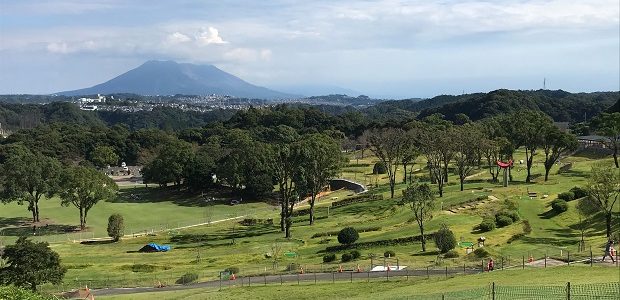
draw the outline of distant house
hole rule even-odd
[[[582,149],[583,148],[594,148],[603,149],[607,148],[605,144],[609,139],[608,138],[604,136],[594,135],[589,135],[585,136],[581,136],[577,137],[577,139]]]

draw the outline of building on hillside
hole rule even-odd
[[[581,148],[592,148],[603,149],[607,148],[605,144],[606,141],[608,141],[608,138],[604,136],[594,135],[589,135],[587,136],[581,136],[577,137],[577,139],[579,143]]]
[[[82,97],[84,98],[79,98],[78,101],[80,104],[95,103],[102,103],[106,102],[106,97],[99,94],[98,93],[96,98],[88,98]]]

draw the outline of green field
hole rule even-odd
[[[389,189],[385,175],[372,175],[372,165],[377,159],[371,156],[358,160],[351,154],[350,165],[342,169],[342,177],[372,184],[371,193],[383,194],[384,199],[328,209],[330,202],[353,196],[349,191],[338,191],[319,200],[316,225],[308,225],[307,216],[296,217],[292,230],[293,239],[285,240],[278,227],[279,209],[262,202],[246,203],[230,207],[226,201],[206,207],[200,197],[166,189],[138,187],[121,189],[125,196],[114,202],[100,202],[89,212],[87,232],[70,234],[52,231],[55,226],[79,224],[77,210],[71,207],[61,207],[57,199],[44,200],[41,204],[41,216],[52,224],[49,234],[36,237],[54,242],[51,247],[61,255],[63,264],[69,268],[63,287],[44,286],[45,291],[55,291],[87,285],[91,287],[124,286],[152,286],[157,282],[172,284],[182,275],[189,272],[199,274],[199,281],[215,279],[226,267],[239,267],[241,276],[299,271],[296,266],[287,271],[289,264],[302,265],[307,272],[336,270],[339,262],[322,264],[325,247],[339,245],[335,236],[313,237],[317,233],[337,231],[348,226],[359,228],[377,227],[372,231],[360,233],[359,243],[419,235],[419,229],[408,208],[398,205],[398,199],[389,199]],[[517,165],[514,170],[514,180],[508,188],[486,181],[490,177],[485,169],[473,170],[475,175],[465,184],[465,191],[459,191],[458,177],[451,175],[443,198],[438,198],[438,209],[427,226],[427,232],[436,231],[442,223],[450,226],[458,240],[474,242],[481,234],[487,238],[486,249],[495,257],[506,257],[506,264],[517,264],[530,255],[540,258],[546,255],[564,259],[570,251],[573,259],[589,256],[589,251],[576,253],[579,240],[578,219],[572,201],[568,211],[556,216],[550,213],[549,204],[559,193],[584,184],[591,166],[596,160],[585,157],[570,157],[562,160],[574,164],[570,172],[556,175],[557,167],[553,169],[549,182],[542,182],[544,170],[540,161],[536,161],[533,169],[534,183],[525,185],[525,166]],[[379,246],[361,249],[361,259],[343,265],[350,270],[357,265],[367,269],[371,263],[370,255],[382,256],[385,250],[395,251],[399,264],[414,268],[470,265],[479,267],[480,259],[459,250],[460,258],[442,259],[431,241],[425,254],[418,242],[393,246]],[[178,230],[155,232],[151,235],[125,239],[118,243],[99,242],[86,245],[65,241],[77,237],[104,236],[108,215],[120,212],[126,219],[126,233],[171,228],[232,217],[273,218],[274,225],[241,226],[236,220]],[[474,230],[484,215],[501,205],[507,198],[517,203],[521,222],[482,234]],[[15,229],[14,225],[28,220],[28,212],[24,206],[11,204],[0,206],[0,226],[5,243],[12,242],[20,232],[30,233],[30,227]],[[605,239],[603,219],[597,215],[587,220],[586,243],[597,256],[601,255]],[[456,214],[443,211],[441,207],[451,207],[490,195],[500,199],[471,209],[458,210]],[[481,275],[468,284],[471,276],[453,279],[459,288],[489,284],[492,275]],[[167,253],[136,253],[145,243],[154,242],[171,245],[173,250]],[[275,246],[283,252],[295,252],[295,257],[280,255],[277,267],[269,256]],[[530,221],[531,233],[511,243],[506,242],[514,235],[523,232],[523,220]],[[580,268],[587,280],[594,282],[604,279],[588,268]],[[375,288],[359,283],[360,287],[350,291],[352,296],[362,297],[362,292]],[[277,295],[278,287],[252,290],[259,295]],[[233,298],[246,290],[234,289],[222,295]],[[405,283],[396,283],[386,295],[393,290],[406,289]],[[549,276],[545,282],[562,282],[568,280]],[[520,277],[507,277],[505,283],[518,283]],[[398,198],[406,184],[399,183],[395,194]],[[537,192],[539,196],[533,200],[526,196],[528,191]],[[417,177],[426,176],[426,169],[414,172]],[[127,194],[141,194],[140,200],[132,200]],[[530,273],[518,273],[526,281]],[[441,288],[428,286],[431,293]],[[516,160],[524,158],[522,153],[517,153]],[[412,168],[419,169],[420,160]],[[427,284],[420,281],[419,289]],[[402,173],[396,179],[402,182]],[[346,287],[344,283],[333,287]]]

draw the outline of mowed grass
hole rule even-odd
[[[376,227],[374,231],[360,233],[359,243],[418,235],[419,229],[407,207],[397,204],[406,184],[402,183],[402,173],[398,173],[395,199],[390,199],[387,175],[372,175],[372,165],[378,160],[370,155],[357,162],[353,158],[349,166],[343,169],[343,177],[374,183],[370,192],[382,194],[385,199],[329,209],[330,202],[353,196],[349,191],[338,191],[322,198],[318,202],[316,223],[312,226],[308,225],[307,216],[295,217],[292,231],[293,239],[285,240],[279,229],[279,210],[264,203],[246,203],[236,206],[221,203],[207,208],[195,197],[153,188],[135,190],[130,193],[144,193],[141,201],[130,200],[98,203],[89,214],[89,230],[96,235],[104,235],[108,215],[118,212],[125,216],[128,232],[137,227],[155,228],[202,222],[210,216],[213,220],[242,215],[259,218],[273,218],[274,225],[244,226],[232,221],[131,239],[112,244],[89,244],[61,243],[51,245],[69,268],[65,281],[68,287],[78,287],[87,284],[91,287],[112,286],[152,286],[158,281],[173,283],[182,275],[189,272],[199,274],[199,280],[215,279],[222,270],[232,266],[239,267],[242,276],[286,271],[288,264],[303,265],[307,271],[336,270],[340,262],[321,264],[326,247],[339,245],[336,236],[313,237],[316,233],[335,232],[347,226],[358,228]],[[513,264],[532,254],[538,258],[546,254],[554,257],[563,256],[569,251],[575,254],[579,240],[578,219],[574,209],[575,202],[571,202],[569,211],[556,216],[548,215],[550,202],[560,193],[585,184],[587,174],[595,160],[582,157],[569,157],[562,161],[574,163],[571,172],[557,175],[555,166],[549,182],[543,182],[544,169],[538,155],[533,171],[534,183],[525,184],[525,166],[518,165],[513,171],[514,181],[506,189],[499,184],[488,182],[489,176],[485,169],[472,171],[477,175],[465,183],[465,191],[460,191],[457,177],[451,174],[443,197],[437,199],[438,205],[433,219],[426,223],[426,232],[433,232],[443,224],[450,226],[459,241],[474,241],[483,234],[487,238],[486,249],[495,257],[510,257]],[[428,241],[428,252],[423,253],[419,243],[361,249],[362,257],[354,262],[344,264],[345,268],[353,268],[358,264],[367,269],[370,264],[369,255],[382,256],[387,249],[395,251],[400,264],[415,268],[434,266],[480,265],[479,259],[466,256],[463,249],[457,248],[462,257],[454,259],[440,259],[432,241]],[[530,234],[511,243],[506,243],[512,236],[523,231],[522,221],[506,227],[482,234],[474,230],[485,215],[502,205],[506,198],[517,203],[521,219],[530,221],[532,230]],[[57,224],[77,224],[77,209],[60,207],[58,200],[43,200],[42,217],[49,218]],[[596,256],[601,255],[604,242],[604,224],[599,216],[587,219],[587,246],[592,246]],[[490,194],[501,200],[453,214],[442,211],[442,207],[458,205]],[[144,254],[134,252],[150,241],[173,246],[172,252]],[[25,206],[10,205],[0,207],[0,220],[5,216],[29,217]],[[270,256],[275,248],[281,249],[277,265]],[[428,175],[426,169],[413,172],[418,179]],[[526,196],[528,191],[538,192],[538,198],[530,199]],[[418,169],[424,160],[420,157],[412,169]],[[297,257],[284,256],[283,252],[295,252]],[[516,159],[524,159],[523,153],[517,153]],[[611,159],[600,160],[612,166]],[[142,264],[150,265],[144,268],[133,266]],[[336,253],[339,259],[344,251]]]
[[[614,282],[618,280],[618,268],[612,267],[595,267],[572,266],[541,269],[511,270],[464,276],[458,276],[447,279],[437,277],[428,279],[412,277],[408,280],[402,278],[389,281],[372,281],[368,283],[363,281],[327,283],[323,282],[316,285],[312,283],[288,283],[283,286],[277,285],[223,288],[222,292],[215,289],[200,289],[166,292],[161,292],[101,297],[96,297],[109,300],[132,299],[247,299],[393,299],[414,299],[418,296],[425,296],[437,294],[452,292],[481,288],[488,288],[492,281],[499,286],[562,286],[569,282],[573,285],[596,283]]]

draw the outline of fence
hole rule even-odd
[[[502,286],[492,283],[488,287],[444,293],[428,295],[413,295],[401,298],[400,299],[439,300],[464,299],[477,299],[500,300],[508,299],[533,300],[549,300],[560,299],[565,300],[616,299],[620,299],[620,282],[594,284],[572,285],[569,282],[562,286]]]

